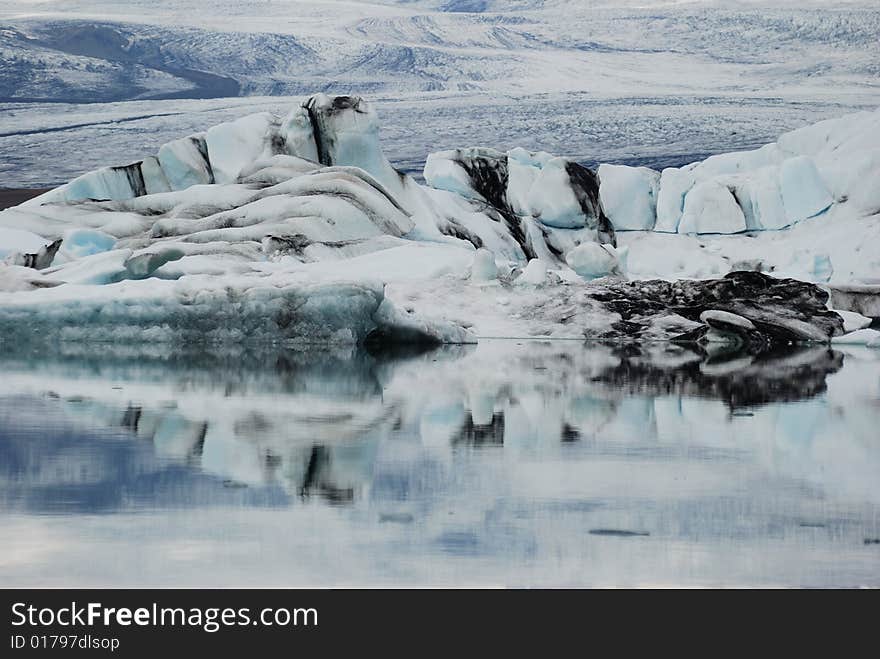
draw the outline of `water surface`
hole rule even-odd
[[[380,356],[347,348],[327,351],[256,348],[214,351],[108,346],[0,353],[0,584],[4,586],[195,586],[460,585],[503,586],[880,586],[880,350],[794,349],[766,356],[707,355],[671,345],[613,346],[567,342],[488,341],[474,347]]]

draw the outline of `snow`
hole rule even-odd
[[[653,230],[656,220],[656,202],[659,189],[660,174],[646,167],[636,167],[602,164],[597,171],[600,182],[600,196],[603,208],[616,230]]]

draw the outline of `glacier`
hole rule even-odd
[[[0,327],[3,341],[274,341],[312,343],[470,343],[486,337],[671,340],[755,347],[794,341],[827,342],[857,330],[833,309],[866,315],[880,291],[880,255],[870,247],[880,242],[880,111],[857,113],[792,131],[760,149],[718,155],[674,169],[602,164],[594,170],[571,159],[543,152],[467,147],[430,153],[425,160],[424,183],[392,166],[381,147],[379,117],[372,103],[362,97],[315,94],[282,116],[260,111],[163,144],[156,154],[126,165],[103,167],[0,213]]]

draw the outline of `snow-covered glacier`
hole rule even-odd
[[[337,343],[421,341],[451,343],[475,342],[479,337],[621,338],[664,339],[739,346],[804,340],[825,342],[858,333],[858,342],[875,343],[880,333],[870,327],[880,283],[880,111],[858,113],[793,131],[757,150],[723,154],[679,168],[655,169],[602,164],[595,171],[565,157],[522,149],[458,148],[428,155],[422,184],[394,167],[381,151],[378,113],[363,97],[317,94],[281,116],[262,111],[165,144],[153,155],[128,165],[103,167],[0,214],[0,326],[3,340],[283,341]]]

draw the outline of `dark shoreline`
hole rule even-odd
[[[17,205],[25,201],[41,194],[53,188],[16,189],[6,189],[0,188],[0,210]]]

